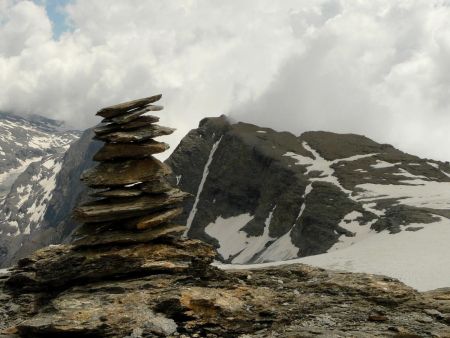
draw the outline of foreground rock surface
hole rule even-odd
[[[113,258],[106,254],[96,262],[104,262],[110,257],[110,275],[93,280],[81,279],[70,279],[72,284],[57,289],[47,289],[32,293],[26,289],[33,283],[10,283],[27,269],[33,270],[37,265],[53,261],[53,268],[57,269],[56,261],[73,248],[65,246],[57,246],[40,252],[39,261],[30,262],[12,272],[0,297],[2,304],[0,308],[0,337],[173,337],[177,336],[194,337],[450,337],[450,288],[422,294],[393,279],[381,276],[333,272],[298,264],[255,270],[233,270],[225,271],[209,266],[206,261],[196,261],[194,253],[185,256],[174,254],[181,267],[173,266],[153,270],[148,267],[157,263],[156,255],[167,256],[167,250],[161,251],[156,246],[152,258],[147,258],[147,263],[141,265],[141,274],[123,274],[123,256],[117,255]],[[68,277],[72,278],[80,273],[79,267],[67,263]],[[196,241],[188,240],[185,245],[208,251],[208,247]],[[188,269],[181,266],[183,258],[193,266]]]

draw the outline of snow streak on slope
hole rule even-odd
[[[198,189],[194,203],[187,220],[187,225],[186,223],[187,228],[185,234],[185,236],[188,232],[190,228],[195,217],[197,211],[197,207],[203,187],[206,181],[207,177],[209,173],[209,167],[213,160],[214,154],[217,150],[220,143],[223,137],[219,137],[221,138],[216,142],[213,145],[210,152],[209,157],[205,165],[201,181],[199,185]]]

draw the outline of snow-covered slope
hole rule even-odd
[[[237,264],[275,262],[300,258],[300,261],[327,267],[386,274],[399,278],[421,289],[450,285],[450,246],[443,243],[450,243],[450,167],[448,163],[423,159],[402,152],[389,145],[379,144],[363,136],[348,134],[344,135],[324,132],[307,132],[298,137],[243,123],[232,124],[222,117],[203,120],[198,128],[187,135],[168,161],[174,170],[177,183],[185,190],[192,193],[194,197],[186,202],[187,211],[180,221],[188,220],[189,236],[206,240],[217,248],[222,262]],[[413,275],[416,270],[422,271],[419,277]]]
[[[56,185],[56,178],[60,170],[64,155],[68,148],[79,136],[79,132],[65,130],[60,122],[55,121],[36,116],[25,118],[9,114],[0,113],[0,263],[17,248],[21,247],[27,240],[33,232],[39,229]]]
[[[396,278],[420,291],[425,291],[450,286],[450,248],[449,244],[450,234],[450,220],[442,217],[439,221],[428,224],[420,231],[403,231],[391,235],[387,230],[379,233],[366,228],[367,233],[364,238],[357,236],[344,247],[338,248],[333,248],[327,253],[297,259],[259,264],[241,265],[230,264],[226,265],[217,263],[218,267],[225,269],[253,269],[286,264],[302,263],[329,269],[385,275]],[[411,224],[410,227],[415,226],[420,227],[424,224]]]

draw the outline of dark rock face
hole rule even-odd
[[[450,180],[450,166],[445,163],[422,159],[402,152],[389,145],[379,144],[363,136],[348,134],[337,134],[326,132],[307,132],[298,137],[287,132],[279,132],[245,123],[233,124],[223,117],[203,119],[198,128],[190,131],[166,162],[173,170],[172,182],[193,195],[185,203],[185,211],[178,220],[189,227],[188,236],[206,241],[218,248],[222,261],[240,263],[273,261],[307,256],[326,252],[346,237],[355,236],[355,229],[347,225],[356,223],[358,227],[393,233],[403,231],[408,224],[428,224],[440,220],[438,215],[449,218],[450,200],[441,205],[422,206],[418,203],[402,203],[409,193],[401,194],[402,189],[431,183],[445,188]],[[380,187],[395,186],[398,190],[384,196],[369,189]],[[242,237],[240,243],[232,235],[237,233]]]

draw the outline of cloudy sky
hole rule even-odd
[[[174,144],[203,117],[227,114],[233,118],[299,134],[307,130],[325,130],[364,134],[380,142],[390,143],[407,152],[441,160],[450,160],[450,0],[225,0],[40,0],[32,1],[0,0],[0,110],[21,114],[36,113],[65,121],[77,128],[86,128],[98,122],[93,113],[101,107],[127,100],[162,92],[165,109],[162,122],[179,130],[169,141]]]

